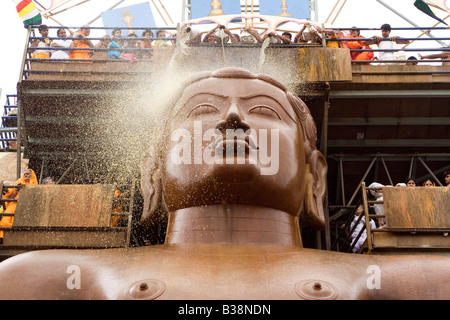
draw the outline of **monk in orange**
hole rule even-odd
[[[123,208],[121,204],[123,201],[123,199],[129,196],[129,192],[127,191],[121,193],[117,188],[116,188],[114,192],[114,200],[111,212],[114,213],[121,213],[123,212]],[[110,224],[112,227],[116,227],[119,223],[121,219],[121,216],[117,215],[112,215]]]
[[[80,32],[76,33],[74,37],[72,38],[80,38],[78,39],[74,39],[72,42],[70,47],[73,48],[70,55],[70,59],[92,59],[92,54],[94,53],[90,50],[84,50],[85,49],[95,47],[89,39],[85,39],[90,35],[90,29],[85,26],[81,28]],[[78,50],[75,48],[79,48],[83,50],[79,50]]]
[[[356,60],[360,61],[367,60],[372,60],[374,56],[374,53],[370,51],[366,51],[358,52],[360,51],[356,52],[351,52],[351,56],[352,60]],[[371,49],[369,45],[368,45],[363,41],[346,41],[344,42],[343,43],[343,47],[346,47],[350,49]],[[363,38],[360,34],[360,30],[356,28],[352,28],[350,31],[350,35],[346,37],[349,38]]]
[[[19,186],[23,185],[38,184],[37,178],[35,172],[31,169],[27,169],[24,173],[21,178],[17,180],[14,184]],[[19,188],[9,188],[8,192],[1,199],[18,199],[19,195]],[[12,216],[3,216],[0,220],[0,227],[11,227],[13,223],[14,217]],[[17,202],[5,202],[5,209],[4,213],[12,214],[16,212],[15,211],[17,206]],[[0,231],[0,238],[2,242],[4,235],[4,231]]]

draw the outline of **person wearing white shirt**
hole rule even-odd
[[[408,40],[399,40],[399,36],[390,36],[391,30],[391,26],[388,24],[383,24],[381,27],[381,31],[382,37],[376,35],[372,37],[376,39],[367,43],[370,44],[377,44],[378,48],[381,49],[391,50],[396,48],[395,44],[407,44],[411,42]],[[395,60],[394,51],[379,51],[379,60]],[[390,63],[384,63],[387,64],[392,64]]]
[[[52,50],[51,60],[52,59],[69,59],[70,55],[70,51],[68,50]],[[51,47],[52,47],[59,48],[57,47],[65,48],[69,48],[72,41],[68,39],[56,39],[51,43]],[[57,37],[62,38],[66,38],[67,36],[66,30],[62,28],[57,30]]]
[[[351,245],[354,246],[352,250],[355,253],[359,251],[364,243],[367,237],[367,231],[365,230],[361,233],[361,235],[358,240],[357,238],[358,236],[361,231],[361,229],[365,229],[366,228],[365,216],[362,216],[361,221],[360,219],[358,223],[359,216],[363,213],[363,206],[359,205],[356,211],[352,223],[351,221],[350,230],[353,230],[351,237],[352,240]],[[376,224],[371,218],[369,222],[371,230],[372,229],[376,229]]]
[[[371,184],[370,183],[369,188],[377,188],[375,189],[370,191],[370,192],[374,198],[375,196],[375,201],[379,202],[383,201],[383,197],[382,188],[385,186],[379,183],[375,182]],[[376,216],[377,215],[383,216],[385,215],[384,208],[384,204],[382,203],[377,203],[373,205]],[[384,226],[386,222],[384,217],[379,217],[378,220],[379,227],[380,227]]]

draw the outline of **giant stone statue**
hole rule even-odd
[[[143,159],[141,183],[145,202],[141,223],[147,224],[158,215],[168,214],[168,224],[165,244],[133,248],[92,250],[45,250],[18,255],[0,263],[0,299],[253,299],[450,299],[450,258],[434,256],[386,256],[358,255],[303,248],[299,223],[319,229],[324,226],[323,206],[325,191],[327,167],[324,157],[316,148],[316,128],[307,106],[273,78],[263,75],[256,75],[242,69],[226,68],[211,72],[203,72],[190,79],[165,110],[166,119],[160,121],[163,126],[157,139],[153,138],[148,152]]]

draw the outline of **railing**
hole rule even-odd
[[[372,252],[373,248],[372,230],[370,226],[370,219],[373,218],[385,218],[385,215],[382,215],[370,214],[369,209],[370,209],[370,205],[377,204],[382,204],[382,201],[373,201],[368,200],[367,196],[367,192],[371,190],[376,190],[376,188],[370,188],[366,187],[365,183],[363,182],[361,186],[361,189],[363,201],[363,209],[365,218],[365,222],[366,228],[365,228],[367,235],[367,250],[369,254]]]
[[[354,219],[355,213],[358,207],[362,203],[360,200],[355,207],[348,207],[347,209],[349,214],[346,220],[342,225],[338,226],[336,233],[336,237],[331,247],[331,250],[350,253],[354,248],[364,232],[365,228],[361,228],[360,232],[354,238],[353,235],[357,227],[361,221],[363,216],[362,214],[358,217],[352,227],[352,222]]]
[[[6,103],[3,110],[2,120],[0,130],[0,139],[1,149],[7,151],[14,150],[18,147],[16,146],[17,142],[16,136],[17,130],[17,95],[6,95]]]
[[[44,61],[51,62],[73,62],[106,63],[104,62],[120,63],[129,62],[129,59],[108,59],[107,52],[114,51],[132,53],[137,56],[146,56],[143,58],[136,58],[140,61],[153,61],[150,57],[154,50],[153,48],[123,47],[118,48],[100,47],[99,45],[106,35],[100,36],[90,36],[81,38],[75,37],[44,37],[35,35],[37,27],[33,28],[29,27],[26,42],[27,44],[24,52],[20,80],[27,79],[31,73],[59,73],[51,70],[34,70],[30,67],[32,62],[40,62]],[[46,48],[34,47],[30,46],[34,40],[46,40],[50,41],[57,40],[70,40],[72,41],[84,39],[97,42],[94,47],[84,48],[44,47]],[[91,59],[47,59],[33,58],[32,53],[37,50],[43,50],[51,52],[62,51],[66,51],[70,54],[72,50],[91,52],[92,56]],[[124,37],[115,37],[113,41],[132,41],[136,43],[143,41],[176,41],[176,37]],[[177,29],[168,27],[164,28],[154,27],[121,27],[120,30],[129,32],[139,30],[151,30],[152,32],[165,31],[176,33]],[[117,29],[112,27],[88,27],[96,32],[103,30]],[[62,27],[48,26],[49,30],[62,29],[80,29],[77,27]],[[109,42],[113,38],[109,38]],[[70,74],[70,71],[65,72]],[[107,71],[102,73],[109,73]]]
[[[35,36],[36,32],[35,29],[30,28],[27,38],[27,45],[24,54],[22,79],[26,79],[30,73],[37,73],[44,70],[31,70],[30,63],[35,61],[72,62],[86,62],[86,59],[35,59],[31,57],[32,52],[43,48],[29,46],[33,40],[42,39],[55,40],[76,40],[79,38],[65,37],[45,37]],[[127,48],[125,47],[113,49],[106,47],[97,47],[104,36],[90,36],[85,38],[92,41],[98,41],[94,47],[86,48],[75,48],[79,51],[88,51],[93,53],[93,57],[88,62],[95,63],[113,62],[120,63],[130,61],[126,59],[109,59],[105,57],[108,51],[130,52],[138,54],[146,54],[151,55],[153,48]],[[422,41],[426,42],[432,40],[442,42],[442,47],[403,48],[389,49],[379,49],[375,48],[365,49],[350,49],[350,52],[390,52],[394,53],[399,52],[423,53],[428,52],[438,52],[450,50],[449,45],[442,41],[450,41],[450,37],[440,37],[424,38],[418,37],[398,38],[398,40],[418,41]],[[327,38],[325,32],[321,33],[322,38],[321,45],[325,47],[328,42],[338,42],[340,43],[352,41],[374,41],[376,38],[336,38],[338,39]],[[351,60],[355,64],[378,64],[382,63],[397,64],[402,64],[411,63],[411,61],[406,59],[382,60],[371,59],[373,60]],[[115,40],[122,41],[133,41],[133,42],[161,40],[174,42],[178,39],[174,36],[165,38],[151,37],[135,37],[131,38],[127,37],[115,38]],[[179,35],[181,31],[174,28],[149,28],[145,27],[133,28],[125,28],[119,28],[123,31],[145,30],[150,29],[154,32],[161,30],[168,31]],[[438,61],[434,59],[425,59],[413,61],[420,64],[425,63],[450,62],[450,59],[442,59]],[[393,28],[393,30],[443,30],[448,28],[432,27],[430,28]],[[304,47],[306,44],[299,43],[291,44],[271,44],[272,47]],[[70,51],[74,48],[48,47],[44,49],[51,52],[58,51]],[[97,33],[103,30],[107,31],[116,28],[110,27],[89,27]],[[243,46],[248,47],[248,44],[234,43],[229,43],[225,46]],[[195,46],[218,46],[218,44],[196,43]],[[376,28],[359,28],[359,30],[381,30]],[[49,26],[49,30],[61,29],[61,27]],[[151,61],[151,58],[138,58],[138,60],[147,61]],[[338,31],[349,30],[342,28],[336,28],[332,30]],[[65,29],[76,29],[76,27],[63,27]],[[260,46],[263,44],[259,43],[253,45]],[[316,43],[315,46],[321,46]],[[98,57],[101,53],[102,57]]]
[[[380,52],[389,52],[396,53],[400,52],[405,53],[414,53],[435,52],[450,51],[450,37],[446,35],[445,37],[436,37],[431,35],[429,31],[439,31],[450,30],[446,27],[431,27],[427,28],[413,27],[405,27],[401,28],[392,28],[392,32],[397,31],[423,31],[422,35],[426,34],[430,37],[422,38],[421,36],[417,37],[400,37],[396,39],[399,41],[408,41],[412,42],[419,41],[419,42],[436,41],[442,46],[433,48],[428,47],[416,48],[405,48],[411,44],[410,43],[394,49],[380,49],[371,47],[370,49],[350,49],[350,52],[371,52],[375,53]],[[406,59],[381,60],[374,59],[370,60],[352,60],[352,63],[357,64],[380,64],[384,63],[395,64],[411,64],[412,62],[419,63],[437,63],[436,59],[420,59],[411,61]],[[372,42],[376,40],[376,38],[361,37],[362,38],[339,38],[331,39],[326,37],[325,33],[322,33],[322,38],[325,39],[325,43],[337,41],[341,46],[343,42],[353,41],[364,42]],[[361,31],[379,31],[381,28],[357,28]],[[450,58],[441,59],[437,62],[450,63]],[[332,28],[336,31],[347,31],[350,29],[340,28]],[[389,37],[381,40],[384,41],[390,41]]]

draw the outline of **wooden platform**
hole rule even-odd
[[[386,218],[386,225],[382,228],[371,231],[372,241],[371,253],[399,252],[406,251],[410,253],[420,254],[430,252],[440,252],[450,256],[450,188],[446,187],[417,187],[413,188],[409,187],[384,187],[383,192],[384,206]]]
[[[13,224],[12,228],[4,228],[5,232],[4,244],[0,246],[0,256],[10,256],[19,252],[41,249],[58,248],[101,248],[126,247],[129,243],[129,227],[110,227],[114,189],[113,185],[27,185],[21,189]]]
[[[386,227],[389,229],[408,229],[425,230],[450,229],[450,188],[446,187],[435,187],[431,188],[419,187],[413,188],[397,187],[395,188],[383,188],[383,194],[386,217]]]

